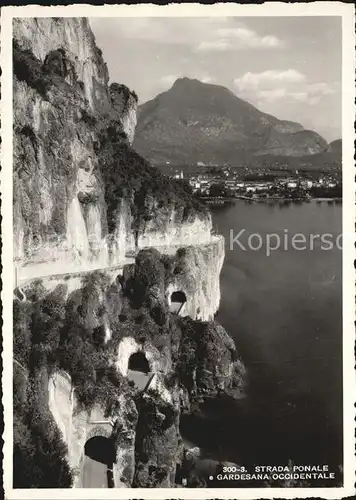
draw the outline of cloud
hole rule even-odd
[[[215,77],[212,77],[208,75],[204,76],[203,76],[196,78],[199,80],[204,83],[211,83],[215,81],[216,81]]]
[[[182,45],[190,48],[197,52],[236,50],[251,49],[282,48],[287,44],[275,35],[262,36],[250,29],[236,17],[160,17],[126,17],[124,18],[91,18],[90,22],[95,32],[100,33],[108,37],[112,36],[116,39],[126,39],[174,45]]]
[[[187,72],[186,74],[169,74],[165,75],[160,78],[158,83],[161,88],[170,88],[178,78],[186,77],[194,79],[197,79],[204,83],[212,83],[216,80],[213,76],[206,74],[202,73],[200,74]]]
[[[293,99],[297,101],[303,102],[307,102],[308,100],[308,94],[305,90],[304,92],[289,92],[288,95]],[[284,94],[287,95],[287,93]]]
[[[331,84],[324,82],[316,82],[312,83],[308,82],[305,75],[294,69],[289,69],[285,70],[270,70],[259,73],[246,72],[243,76],[234,79],[234,85],[237,90],[238,95],[262,107],[265,104],[277,103],[275,102],[280,101],[299,103],[305,103],[312,106],[318,104],[323,98],[336,92],[336,84]]]
[[[231,25],[234,23],[234,18],[230,17],[144,17],[122,17],[120,18],[90,18],[90,23],[96,33],[102,33],[108,36],[113,35],[115,39],[123,39],[137,41],[143,41],[175,45],[195,46],[201,40],[213,33],[222,26]]]
[[[276,36],[272,35],[261,37],[254,31],[244,27],[239,27],[235,28],[222,28],[217,30],[218,35],[224,38],[227,38],[239,41],[247,47],[276,47],[284,45],[284,42]]]
[[[305,81],[306,79],[305,75],[294,69],[289,69],[285,70],[269,70],[259,73],[246,72],[242,77],[234,79],[234,85],[238,90],[243,91],[253,89],[273,87],[277,84],[290,83],[300,83]]]
[[[320,82],[318,83],[308,84],[307,87],[309,94],[322,95],[327,95],[334,94],[336,91],[336,84],[332,85],[328,84],[324,82]]]
[[[165,86],[169,87],[174,84],[174,83],[177,79],[181,77],[181,75],[177,75],[169,74],[161,77],[159,80],[160,85],[165,87]]]
[[[257,94],[258,98],[269,102],[273,102],[277,100],[286,96],[286,90],[283,88],[275,88],[277,89],[267,90],[260,90]]]
[[[318,83],[306,84],[303,91],[292,92],[292,91],[288,93],[288,96],[296,101],[304,102],[310,105],[315,105],[319,103],[325,96],[331,95],[336,93],[335,85],[331,85],[324,82],[316,82]]]
[[[198,46],[196,47],[196,51],[204,52],[219,51],[224,51],[229,50],[233,47],[230,41],[222,39],[223,40],[210,41],[200,42]]]
[[[215,35],[213,40],[204,41],[200,42],[196,48],[197,51],[217,51],[253,49],[278,48],[282,48],[286,45],[283,40],[274,35],[262,36],[259,35],[254,31],[245,27],[237,27],[219,28],[215,31]]]

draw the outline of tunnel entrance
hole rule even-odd
[[[128,366],[129,370],[137,371],[143,373],[148,374],[150,370],[148,361],[144,353],[142,352],[139,352],[135,353],[130,356]]]
[[[187,301],[186,294],[182,291],[176,291],[172,293],[171,298],[171,303],[170,310],[172,313],[179,314]]]
[[[150,378],[150,367],[147,358],[143,352],[136,352],[130,356],[128,364],[128,375],[129,380],[133,381],[136,387],[140,390],[144,390],[148,383]]]
[[[111,439],[101,436],[95,436],[87,441],[84,448],[85,454],[83,468],[83,488],[110,488],[114,487],[113,474],[113,464],[116,460],[115,446]]]

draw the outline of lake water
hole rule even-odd
[[[302,251],[290,248],[291,236],[301,232],[309,241],[309,234],[331,233],[334,241],[341,232],[342,205],[323,202],[273,204],[238,201],[233,207],[214,210],[213,215],[214,226],[226,239],[226,255],[221,277],[222,299],[217,319],[234,339],[248,372],[246,398],[240,401],[222,400],[204,405],[202,413],[182,423],[182,430],[196,443],[201,445],[206,455],[239,463],[269,465],[286,464],[290,460],[297,464],[328,464],[334,471],[342,461],[342,313],[341,252],[335,244],[332,250],[322,250],[320,239],[315,239],[314,248]],[[250,250],[244,251],[235,244],[230,250],[230,230],[236,236],[242,228],[247,230],[239,240],[246,248],[248,235],[258,232],[264,241],[267,233],[277,233],[282,237],[289,234],[289,251],[282,248],[267,257],[265,245],[258,251]],[[255,248],[259,242],[255,237],[251,241]]]

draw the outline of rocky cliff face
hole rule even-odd
[[[78,402],[72,379],[69,374],[63,371],[56,371],[51,374],[48,383],[48,407],[62,435],[63,440],[67,447],[67,459],[72,471],[73,481],[73,487],[84,487],[83,468],[85,443],[93,437],[98,436],[109,438],[114,434],[115,427],[120,426],[121,435],[125,431],[125,443],[121,439],[120,446],[116,446],[116,458],[114,466],[114,475],[116,487],[129,487],[133,480],[135,463],[134,455],[135,445],[135,426],[137,422],[137,412],[133,402],[122,394],[118,400],[120,407],[120,414],[117,414],[115,420],[105,414],[103,406],[96,405],[89,409],[83,408]]]
[[[177,465],[184,461],[184,449],[179,428],[182,411],[188,412],[203,399],[222,391],[232,395],[242,390],[244,371],[231,338],[213,319],[220,302],[219,276],[224,257],[223,237],[212,236],[210,215],[181,183],[172,183],[131,148],[136,121],[136,95],[122,84],[108,84],[108,73],[87,21],[83,19],[43,19],[15,20],[14,30],[14,244],[19,286],[14,304],[14,391],[16,395],[14,421],[14,484],[18,487],[80,487],[85,485],[86,443],[101,436],[113,452],[111,459],[114,485],[118,487],[175,487]],[[140,371],[132,367],[137,356],[146,367]]]
[[[130,148],[136,124],[137,96],[124,85],[114,83],[108,86],[108,72],[87,21],[81,18],[65,19],[18,19],[14,23],[14,255],[19,267],[19,275],[27,278],[48,273],[45,263],[50,263],[51,274],[105,267],[121,264],[127,252],[148,245],[161,245],[164,232],[164,243],[184,244],[188,235],[194,234],[193,242],[209,240],[211,223],[209,217],[199,205],[190,206],[189,194],[180,185],[172,189],[166,180]]]
[[[110,85],[109,91],[112,105],[116,112],[120,118],[124,131],[126,134],[130,143],[132,143],[137,122],[136,111],[137,113],[137,98],[136,94],[130,91],[125,85],[114,83]]]
[[[83,93],[91,109],[100,112],[111,109],[111,105],[108,87],[109,75],[100,50],[96,47],[94,36],[86,18],[22,18],[13,20],[13,37],[21,49],[31,51],[37,60],[43,63],[48,59],[48,55],[60,49],[65,51],[66,57],[70,64],[77,78],[82,84]],[[18,99],[15,94],[14,100]]]
[[[189,269],[198,251],[188,248],[173,255],[160,255],[155,249],[143,250],[138,254],[135,264],[125,266],[123,274],[113,281],[103,273],[88,274],[79,288],[68,294],[66,285],[62,282],[53,290],[48,290],[39,282],[33,283],[27,291],[27,302],[16,303],[14,356],[29,375],[24,378],[18,370],[18,380],[15,384],[17,395],[24,394],[17,418],[24,418],[31,431],[37,424],[32,415],[40,414],[44,425],[48,418],[53,419],[65,446],[62,459],[67,461],[71,472],[72,486],[79,487],[85,486],[85,445],[93,438],[99,436],[109,439],[115,452],[113,471],[115,487],[175,487],[176,466],[184,461],[184,448],[180,434],[180,416],[182,412],[191,412],[191,406],[221,391],[234,396],[242,391],[245,372],[237,354],[235,344],[222,327],[213,321],[206,322],[171,313],[169,291],[182,287],[187,295],[187,310],[196,307],[195,286],[201,286],[207,294],[209,284]],[[144,385],[132,381],[132,359],[138,352],[147,361],[148,371]],[[207,260],[214,250],[208,247],[203,258]],[[35,386],[37,398],[32,399],[31,394]]]
[[[204,245],[193,246],[187,246],[177,250],[173,257],[174,261],[174,267],[173,272],[167,280],[166,287],[166,296],[169,304],[171,304],[172,296],[174,292],[183,292],[187,300],[182,310],[181,315],[199,319],[205,321],[212,320],[219,309],[220,299],[220,274],[225,256],[224,241],[223,237],[219,236],[215,236],[213,240]]]

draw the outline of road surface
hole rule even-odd
[[[83,483],[82,487],[87,488],[108,488],[107,469],[107,465],[96,461],[85,455],[84,459],[83,470]]]
[[[152,376],[152,373],[145,373],[133,370],[128,370],[127,377],[130,380],[134,382],[136,387],[141,391],[145,389],[149,381]]]

